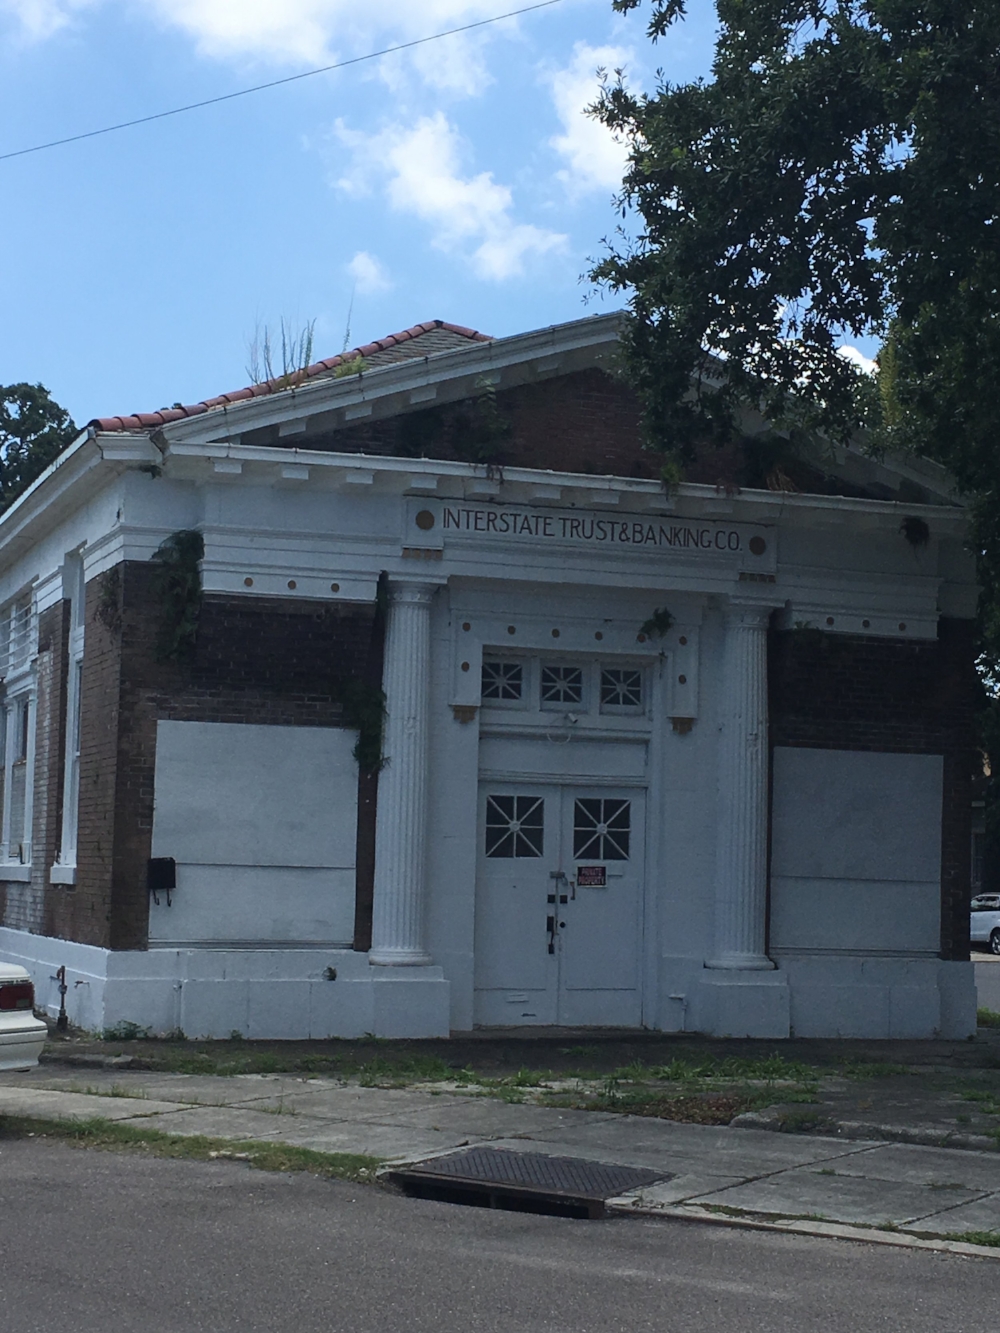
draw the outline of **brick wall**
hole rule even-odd
[[[0,922],[7,927],[37,933],[51,933],[54,891],[48,882],[49,870],[57,852],[61,830],[64,759],[63,735],[65,726],[68,659],[69,603],[62,601],[39,615],[36,672],[33,789],[33,809],[31,829],[31,879],[28,883],[14,882],[0,887]]]
[[[88,585],[84,659],[77,887],[59,924],[59,934],[116,949],[145,948],[148,926],[146,867],[151,848],[157,720],[163,720],[335,727],[342,719],[336,684],[366,671],[372,633],[374,606],[207,595],[203,602],[195,651],[189,662],[166,664],[156,662],[155,647],[159,616],[153,584],[154,569],[146,562],[129,562],[119,567],[119,619],[96,614],[103,597],[100,578]]]
[[[60,891],[48,883],[49,871],[59,851],[61,839],[65,772],[65,736],[68,694],[69,642],[71,603],[63,600],[40,615],[38,629],[37,688],[32,841],[32,886],[44,908],[44,918],[39,927],[46,934],[53,933],[55,907]]]
[[[121,567],[115,567],[87,583],[85,595],[84,651],[80,689],[80,759],[76,885],[53,896],[53,933],[59,937],[106,948],[110,940],[112,871],[115,829],[114,812],[117,766],[121,670]]]
[[[972,777],[975,765],[974,722],[978,696],[974,665],[972,622],[941,619],[937,642],[896,642],[859,636],[826,635],[815,631],[771,632],[769,648],[770,745],[873,751],[938,754],[943,756],[941,957],[966,961],[969,956],[969,925]]]
[[[642,450],[638,402],[628,386],[602,371],[591,369],[497,392],[497,411],[511,424],[511,436],[501,444],[499,460],[505,465],[562,470],[601,475],[658,477],[661,464],[657,456]],[[308,437],[306,447],[311,449],[378,454],[386,456],[461,459],[463,423],[468,420],[469,404],[461,403],[425,409]],[[276,426],[244,437],[244,443],[287,444],[278,439]]]

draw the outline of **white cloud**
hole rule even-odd
[[[381,186],[393,210],[414,215],[430,227],[434,246],[446,253],[466,254],[479,277],[500,281],[523,272],[526,259],[560,249],[567,238],[551,231],[515,221],[512,216],[513,198],[509,188],[496,182],[489,171],[466,177],[460,172],[466,144],[441,111],[420,119],[412,126],[393,124],[374,135],[350,130],[340,121],[335,128],[336,137],[353,152],[352,168],[337,183],[342,190],[359,197]]]
[[[585,114],[586,108],[594,103],[599,89],[598,68],[613,74],[614,70],[624,67],[633,54],[629,49],[613,46],[594,47],[579,41],[575,46],[572,60],[567,67],[549,73],[547,79],[556,111],[564,131],[550,140],[550,144],[568,163],[558,174],[573,197],[595,190],[615,191],[621,184],[627,157],[626,145],[616,140],[604,125]]]
[[[88,6],[94,0],[0,0],[0,15],[9,14],[17,21],[22,36],[30,41],[41,41],[49,38],[69,23],[74,12]]]
[[[354,281],[357,291],[363,295],[372,295],[388,291],[392,286],[387,270],[378,258],[366,251],[358,251],[347,266],[347,271]]]
[[[377,4],[359,4],[355,0],[130,0],[129,9],[146,13],[160,23],[189,34],[201,54],[224,58],[249,58],[268,62],[323,63],[342,55],[354,55],[488,17],[496,12],[496,0],[380,0]],[[48,37],[69,21],[74,11],[101,0],[0,0],[0,14],[11,12],[25,35],[38,39]],[[425,77],[430,72],[436,78],[469,80],[469,71],[460,72],[461,53],[426,62]],[[508,23],[497,27],[509,31]]]
[[[851,362],[863,372],[870,375],[874,375],[878,369],[876,361],[866,356],[858,349],[849,345],[844,345],[837,349],[839,354],[847,360]]]
[[[485,33],[460,34],[415,48],[409,57],[415,71],[424,83],[441,91],[469,97],[478,95],[494,81],[487,68],[484,48],[495,33],[488,28]]]

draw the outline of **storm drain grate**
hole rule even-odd
[[[594,1218],[603,1217],[605,1200],[636,1188],[670,1178],[667,1173],[588,1160],[486,1147],[475,1148],[398,1168],[389,1175],[410,1194],[457,1203]]]

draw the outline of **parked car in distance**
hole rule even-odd
[[[973,945],[985,946],[992,954],[1000,955],[1000,894],[980,894],[973,898],[971,903],[970,938]]]
[[[23,1070],[35,1066],[47,1036],[46,1024],[34,1016],[34,988],[27,971],[22,967],[0,962],[0,1071]]]

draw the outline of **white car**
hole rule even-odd
[[[972,944],[985,945],[993,954],[1000,955],[1000,895],[992,894],[981,894],[971,900],[970,937]]]
[[[39,1056],[47,1036],[46,1024],[34,1016],[34,988],[27,971],[21,967],[0,962],[0,1071],[23,1070],[37,1065]]]

